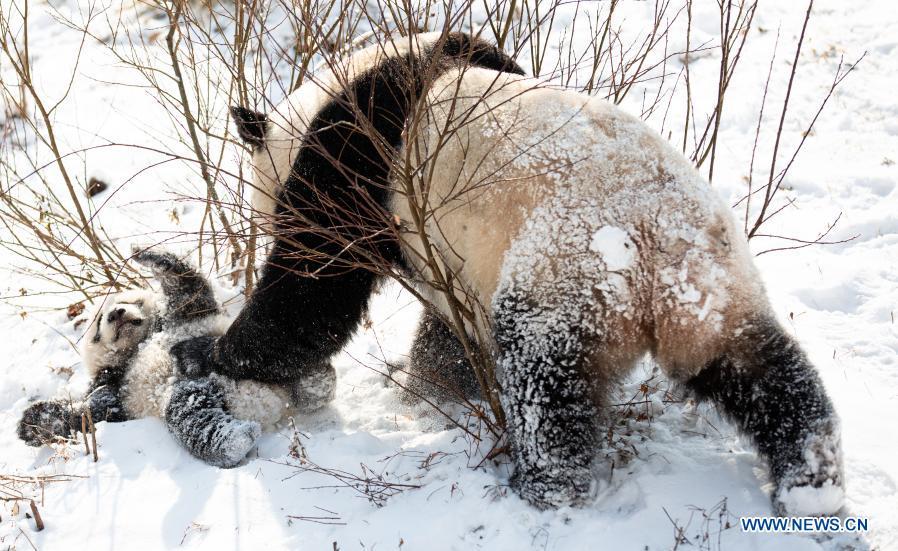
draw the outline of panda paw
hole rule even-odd
[[[580,467],[556,467],[544,469],[535,468],[531,470],[523,472],[519,469],[511,479],[511,487],[523,499],[536,508],[543,510],[567,506],[581,506],[591,501],[594,491],[594,479],[591,469]]]
[[[39,447],[58,439],[68,437],[70,433],[72,420],[77,414],[74,407],[59,401],[38,401],[26,408],[17,426],[17,433],[20,439],[30,446]]]
[[[802,463],[788,471],[778,482],[774,500],[774,507],[778,515],[809,516],[834,514],[843,506],[845,494],[843,484],[842,464],[838,433],[834,428],[810,436],[805,443],[802,455]]]
[[[169,252],[161,252],[150,249],[142,249],[133,246],[132,251],[134,261],[153,270],[154,274],[159,275],[176,270],[184,264],[177,256]]]
[[[215,371],[214,349],[217,338],[208,336],[201,336],[178,342],[170,350],[174,363],[176,374],[184,378],[193,379],[204,377]]]
[[[254,446],[261,433],[260,423],[238,419],[227,411],[227,393],[219,382],[211,378],[190,379],[175,382],[165,413],[165,421],[171,433],[191,455],[213,466],[231,468],[239,464]]]
[[[255,446],[257,441],[261,434],[261,428],[258,422],[250,421],[243,421],[234,419],[219,434],[217,449],[211,451],[210,456],[207,460],[208,463],[221,468],[232,468],[237,466]]]

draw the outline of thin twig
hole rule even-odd
[[[87,407],[86,410],[87,419],[91,438],[91,442],[93,450],[93,461],[98,463],[98,450],[96,436],[96,428],[92,418],[90,407]],[[85,439],[86,441],[86,434]]]
[[[34,500],[30,500],[30,507],[35,523],[36,531],[42,531],[45,527],[44,523],[41,516],[37,506]]]

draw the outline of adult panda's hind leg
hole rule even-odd
[[[737,336],[731,337],[720,356],[706,364],[702,370],[684,382],[701,397],[711,400],[753,440],[761,454],[767,458],[776,488],[774,502],[779,513],[802,515],[835,513],[841,506],[844,495],[842,463],[838,419],[817,372],[798,345],[774,319],[764,316],[754,320],[748,320],[741,326]]]
[[[261,428],[257,422],[239,420],[233,417],[227,410],[225,390],[211,377],[179,381],[174,384],[171,396],[165,412],[165,420],[170,431],[175,437],[192,455],[211,465],[226,468],[234,467],[243,459],[254,446],[261,433]]]
[[[425,308],[409,353],[409,362],[403,367],[408,375],[405,384],[404,401],[415,402],[421,399],[441,401],[458,401],[480,398],[481,390],[473,369],[465,354],[464,346],[438,314],[429,308]]]
[[[540,508],[581,504],[590,498],[593,483],[592,466],[596,449],[598,412],[583,364],[584,353],[582,336],[575,318],[559,319],[558,309],[543,307],[512,292],[505,292],[494,303],[495,340],[499,350],[498,371],[515,469],[512,484],[521,497]]]

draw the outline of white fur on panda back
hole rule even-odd
[[[664,366],[701,366],[718,354],[722,335],[729,334],[760,304],[766,304],[763,288],[752,265],[745,241],[729,210],[683,156],[642,122],[610,103],[578,93],[549,88],[535,80],[476,68],[449,70],[430,88],[428,120],[414,149],[430,165],[425,172],[413,166],[407,170],[441,175],[430,183],[430,205],[438,212],[428,219],[428,236],[459,281],[459,300],[465,303],[470,292],[485,306],[488,321],[497,291],[518,288],[546,309],[547,332],[575,326],[604,343],[599,349],[616,351],[613,357],[594,358],[596,365],[629,365],[653,342],[659,343],[655,354]],[[390,210],[404,220],[414,220],[405,193],[395,193]],[[412,239],[405,245],[415,250],[405,258],[419,265],[424,245]],[[441,292],[433,292],[432,303],[444,309],[446,300]],[[697,358],[695,347],[705,352]]]
[[[123,390],[123,404],[131,416],[136,418],[149,417],[163,417],[170,396],[175,374],[170,352],[171,347],[178,342],[193,337],[222,335],[228,327],[228,321],[220,315],[177,327],[173,332],[157,332],[139,347],[138,351],[132,359],[124,379]]]

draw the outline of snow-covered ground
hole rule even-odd
[[[830,84],[842,53],[848,62],[869,53],[833,97],[783,185],[794,203],[770,223],[765,232],[812,240],[842,213],[830,240],[858,237],[846,243],[765,254],[757,259],[778,316],[809,351],[841,416],[847,483],[846,515],[869,517],[869,532],[861,537],[743,534],[738,517],[772,514],[764,466],[750,446],[708,407],[662,401],[667,385],[648,362],[637,367],[620,400],[643,399],[639,384],[649,378],[649,403],[621,409],[610,443],[602,450],[609,466],[594,503],[586,508],[539,512],[507,490],[507,466],[482,458],[487,450],[444,419],[400,403],[398,390],[384,382],[382,360],[397,361],[406,353],[419,310],[412,298],[389,285],[374,298],[371,322],[335,360],[339,378],[336,400],[322,411],[295,421],[307,462],[290,455],[295,432],[289,427],[265,436],[247,463],[231,471],[208,467],[183,452],[156,418],[98,426],[99,462],[95,463],[78,447],[34,449],[17,440],[14,427],[23,409],[34,399],[84,391],[87,381],[72,345],[80,336],[62,309],[67,302],[53,295],[10,297],[41,288],[41,282],[8,269],[0,273],[0,475],[71,475],[71,480],[36,489],[46,530],[37,533],[24,508],[0,501],[0,549],[97,549],[402,549],[892,549],[898,548],[898,449],[893,424],[898,417],[898,261],[898,12],[889,0],[855,3],[832,0],[815,3],[788,118],[782,156],[789,155]],[[779,44],[756,178],[765,178],[772,137],[805,7],[803,3],[763,1],[725,109],[713,186],[734,204],[744,193],[758,109],[778,28]],[[113,183],[99,221],[122,244],[164,239],[162,231],[193,231],[200,214],[197,203],[176,201],[178,194],[201,195],[194,176],[171,162],[141,171],[155,161],[150,153],[108,148],[85,153],[77,160]],[[88,42],[69,97],[54,118],[66,145],[73,150],[108,141],[164,147],[166,118],[132,74],[114,63],[104,46]],[[39,10],[31,15],[31,50],[39,85],[50,93],[64,91],[80,36]],[[691,62],[697,104],[713,102],[719,59],[714,53]],[[717,35],[716,1],[696,2],[693,44]],[[627,25],[645,25],[651,15],[651,3],[627,4]],[[782,240],[753,240],[755,252],[783,245]],[[633,93],[624,106],[638,112],[642,95]],[[6,268],[17,261],[5,253],[0,259]],[[221,288],[222,298],[237,294],[233,289]],[[221,162],[235,164],[236,151]],[[660,128],[660,112],[649,123]],[[678,116],[672,107],[668,127]]]

